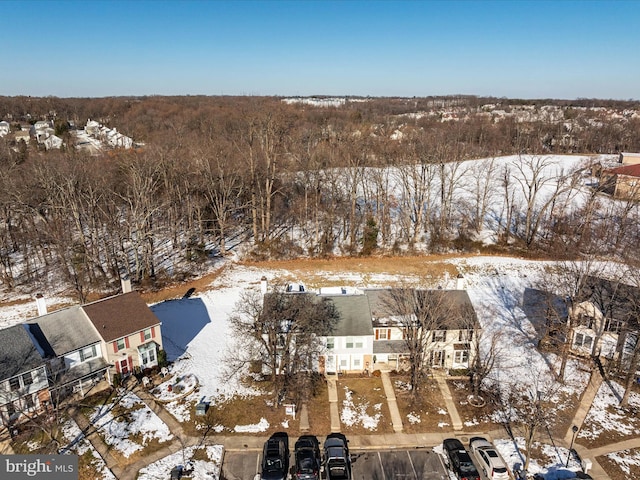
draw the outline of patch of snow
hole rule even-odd
[[[64,451],[67,452],[72,452],[82,457],[86,452],[90,452],[91,456],[91,460],[88,465],[95,470],[101,480],[117,480],[115,476],[107,466],[104,460],[89,441],[85,438],[83,433],[74,420],[70,419],[62,425],[62,433],[69,445]]]
[[[127,392],[119,401],[120,406],[126,410],[124,414],[114,416],[113,411],[116,406],[112,403],[96,408],[91,419],[106,443],[126,457],[137,451],[143,450],[146,445],[152,440],[156,440],[161,443],[168,441],[174,438],[166,424],[138,397],[131,392]],[[141,443],[134,442],[129,437],[134,436],[139,437],[141,433]]]
[[[357,405],[354,402],[352,396],[353,392],[351,391],[345,385],[345,400],[343,400],[343,406],[340,417],[342,423],[348,426],[352,426],[360,424],[364,428],[371,431],[377,429],[378,424],[382,416],[381,409],[382,405],[381,403],[373,405],[373,408],[376,413],[370,416],[367,412],[370,403],[365,401]]]
[[[585,422],[582,428],[578,434],[578,438],[592,439],[596,439],[606,431],[614,431],[623,436],[636,435],[640,427],[640,420],[635,416],[630,416],[627,410],[620,408],[619,404],[625,389],[617,382],[611,380],[603,382],[598,391],[590,408]],[[640,406],[640,395],[632,391],[629,398],[629,407],[633,408],[637,410]]]
[[[265,432],[269,428],[270,424],[265,418],[261,418],[260,422],[256,424],[248,425],[236,425],[233,430],[237,433],[256,433]]]
[[[414,412],[410,412],[407,416],[409,423],[413,425],[421,423],[421,419],[419,414],[417,414]]]
[[[640,467],[640,451],[636,451],[632,452],[629,450],[623,450],[625,451],[614,452],[606,455],[609,459],[615,462],[625,474],[630,475],[630,466]]]
[[[164,480],[170,477],[170,473],[173,468],[179,465],[184,465],[189,461],[193,467],[193,473],[189,474],[189,478],[205,480],[218,480],[220,476],[223,454],[223,448],[220,444],[203,447],[189,447],[161,459],[141,469],[138,474],[137,480]],[[195,452],[204,447],[208,460],[191,460]]]

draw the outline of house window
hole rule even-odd
[[[363,343],[362,339],[357,339],[355,342],[355,348],[363,348]]]
[[[473,334],[473,330],[460,330],[459,333],[459,338],[458,340],[462,342],[469,342],[472,340]]]
[[[354,346],[354,342],[353,337],[347,337],[346,342],[346,348],[353,348]]]
[[[122,350],[125,349],[125,339],[123,338],[116,340],[117,349],[116,351]]]
[[[22,381],[25,386],[28,386],[32,384],[33,382],[32,372],[29,372],[22,375]]]
[[[96,347],[95,345],[91,345],[80,350],[80,360],[83,362],[89,359],[93,358],[97,356]]]
[[[329,350],[331,350],[335,348],[335,339],[332,337],[328,337],[326,343],[326,348]]]
[[[20,390],[21,386],[19,379],[19,377],[14,377],[9,380],[10,385],[10,389],[11,391],[15,391]]]
[[[379,329],[378,332],[378,339],[382,340],[386,340],[387,338],[387,331],[388,329],[384,328],[386,329]]]
[[[435,330],[433,333],[433,342],[442,342],[446,341],[446,330]]]
[[[141,352],[141,356],[142,362],[140,362],[144,365],[154,364],[156,360],[155,349],[150,349],[145,351]]]
[[[577,333],[575,335],[574,342],[574,346],[578,348],[582,348],[589,349],[591,348],[593,342],[593,338],[590,336],[585,334]]]
[[[608,319],[606,323],[605,331],[614,332],[614,333],[618,333],[622,330],[623,322],[619,320],[613,319]]]
[[[459,350],[454,352],[454,363],[459,364],[467,364],[469,359],[469,351],[467,350]]]
[[[25,404],[27,408],[27,409],[31,409],[35,408],[34,400],[33,399],[32,395],[28,395],[25,397]]]
[[[347,369],[348,367],[348,359],[344,358],[343,357],[340,361],[340,368],[343,369]]]
[[[353,368],[360,368],[361,366],[361,359],[357,358],[359,359],[353,359]]]
[[[152,338],[151,328],[144,330],[143,335],[144,341],[146,341]]]

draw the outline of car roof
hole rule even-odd
[[[464,449],[464,447],[461,441],[456,438],[448,438],[443,441],[443,445],[448,448],[453,449]]]
[[[495,447],[488,441],[484,438],[480,437],[473,437],[470,441],[470,445],[474,448],[480,448],[484,449],[486,448],[495,449]]]

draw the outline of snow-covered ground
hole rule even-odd
[[[189,477],[200,480],[217,480],[220,474],[223,454],[223,447],[219,445],[199,447],[189,447],[161,459],[140,470],[137,479],[140,480],[165,480],[170,477],[168,473],[177,465],[186,466],[190,463],[192,468]],[[191,460],[197,450],[203,450],[206,456],[206,460]]]
[[[67,452],[83,456],[85,453],[90,452],[91,460],[88,465],[96,474],[97,478],[104,480],[117,480],[115,476],[109,469],[102,458],[89,441],[85,438],[77,424],[74,420],[68,420],[62,427],[62,431],[65,439],[69,442],[70,446]]]
[[[155,440],[161,444],[174,438],[166,424],[135,394],[129,392],[119,399],[118,404],[109,403],[96,409],[91,419],[94,423],[107,444],[111,446],[123,456],[128,457],[135,452],[143,450],[151,441]]]

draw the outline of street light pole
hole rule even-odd
[[[572,428],[572,432],[573,432],[568,454],[566,463],[565,468],[568,468],[572,450],[576,435],[579,429],[579,427],[573,424]]]

